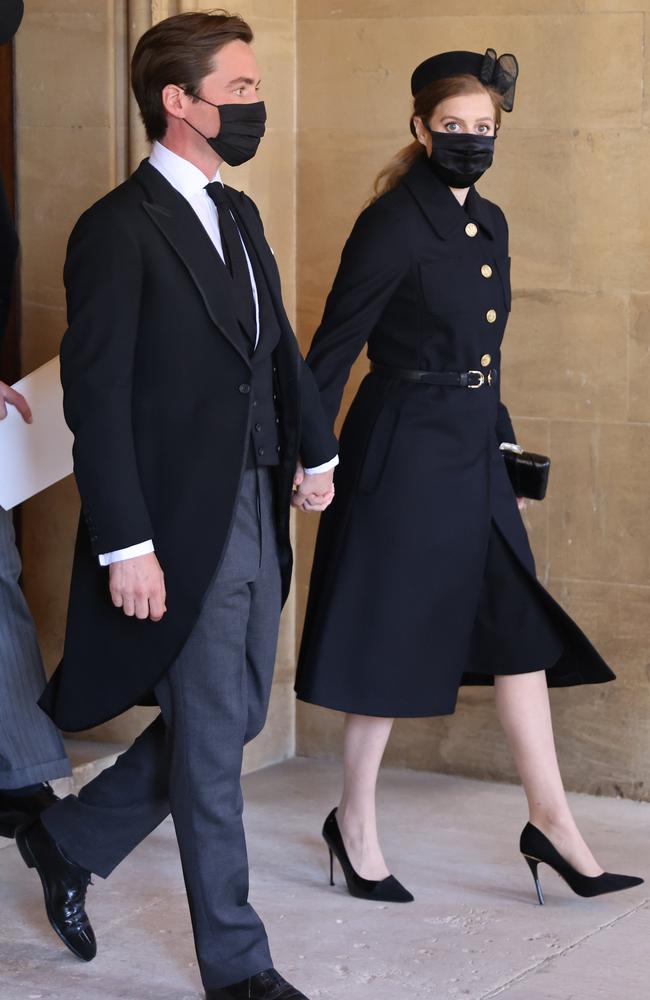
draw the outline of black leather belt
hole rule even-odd
[[[371,362],[369,371],[386,378],[397,379],[438,386],[457,387],[472,389],[478,389],[485,385],[492,385],[496,383],[498,374],[496,368],[486,372],[472,370],[465,372],[434,372],[418,370],[410,370],[381,365]]]

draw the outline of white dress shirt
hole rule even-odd
[[[188,201],[221,257],[225,261],[216,205],[205,189],[207,183],[206,176],[201,170],[160,143],[155,141],[148,162]],[[154,552],[153,540],[147,540],[137,544],[98,556],[100,565],[107,566],[116,562]],[[253,268],[243,240],[242,244],[248,267],[255,305],[256,325],[256,336],[255,347],[259,342],[260,331],[259,324],[259,303]],[[337,456],[325,464],[304,470],[307,475],[328,471],[337,465],[339,460]],[[218,170],[212,180],[223,183]]]

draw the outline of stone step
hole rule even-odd
[[[55,780],[51,784],[56,794],[61,797],[71,794],[76,794],[81,788],[114,762],[118,755],[126,749],[126,744],[103,742],[86,739],[65,739],[65,748],[71,763],[73,772],[71,776]],[[0,837],[0,849],[11,845],[13,841]]]
[[[76,793],[103,770],[114,763],[118,755],[126,749],[128,744],[69,738],[64,741],[73,772],[71,777],[59,779],[51,783],[53,788],[60,797]]]

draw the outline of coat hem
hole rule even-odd
[[[296,690],[297,700],[323,708],[347,714],[352,714],[378,718],[429,718],[453,715],[456,709],[456,703],[453,707],[425,712],[421,710],[408,712],[391,710],[386,711],[362,709],[348,705],[334,704],[324,699],[318,699],[302,694]]]

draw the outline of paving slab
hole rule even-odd
[[[414,903],[405,905],[374,904],[349,897],[339,870],[336,888],[329,887],[327,850],[319,835],[322,821],[337,799],[339,776],[337,765],[297,758],[247,776],[244,781],[253,902],[265,919],[277,967],[313,1000],[493,1000],[630,1000],[646,996],[650,979],[650,886],[591,900],[578,899],[548,868],[540,869],[547,902],[539,907],[530,875],[517,850],[519,832],[525,820],[525,803],[520,788],[432,774],[393,770],[382,774],[380,798],[382,837],[392,871],[417,895]],[[88,965],[77,962],[59,943],[45,920],[37,877],[25,869],[14,847],[0,853],[0,1000],[195,1000],[202,997],[173,826],[168,819],[105,881],[97,879],[88,896],[88,908],[100,944],[97,958]],[[571,803],[587,839],[605,867],[650,877],[650,804],[574,795]]]

